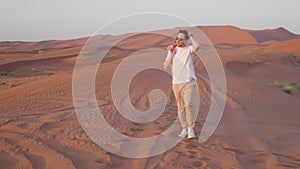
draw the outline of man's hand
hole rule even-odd
[[[168,46],[167,49],[168,51],[176,47],[176,44],[172,44]]]
[[[168,46],[167,49],[169,51],[173,54],[176,54],[176,49],[175,49],[177,45],[176,44],[172,44]]]

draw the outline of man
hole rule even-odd
[[[163,65],[166,70],[171,65],[172,75],[172,87],[175,97],[178,110],[178,116],[181,123],[182,129],[181,133],[178,136],[183,138],[187,136],[190,138],[195,138],[194,129],[193,131],[195,118],[193,116],[193,103],[194,99],[193,96],[196,91],[196,78],[193,63],[193,57],[199,48],[197,41],[193,37],[193,36],[188,34],[187,30],[179,30],[176,39],[176,44],[168,46],[168,53]],[[188,39],[190,39],[192,44],[191,46],[187,44]]]

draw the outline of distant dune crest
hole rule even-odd
[[[273,41],[283,41],[287,40],[296,39],[300,37],[300,36],[289,31],[282,27],[281,27],[274,29],[256,30],[251,30],[247,31],[257,40],[257,42]]]
[[[264,43],[270,41],[283,41],[287,40],[298,39],[300,35],[295,34],[282,27],[274,29],[254,30],[241,29],[237,27],[228,25],[229,26],[198,26],[198,28],[204,32],[212,42],[214,44],[238,44],[242,45],[251,44]],[[15,51],[16,48],[22,51],[27,51],[38,50],[42,48],[65,48],[76,45],[81,46],[85,43],[88,37],[75,39],[65,40],[51,40],[36,42],[9,41],[0,42],[0,51]],[[144,37],[140,35],[133,39],[131,37],[131,41],[137,43],[143,41]],[[153,35],[154,40],[159,36],[154,34],[150,35],[147,33],[146,38],[151,41]],[[166,31],[175,31],[178,29],[174,28]],[[165,31],[167,30],[160,30]]]
[[[241,29],[237,27],[231,26],[199,26],[198,28],[202,30],[209,38],[214,44],[255,44],[258,42],[257,41],[248,31]]]

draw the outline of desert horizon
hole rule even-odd
[[[194,27],[204,28],[223,27],[231,27],[236,28],[247,31],[251,34],[251,33],[256,34],[256,38],[257,42],[261,42],[260,39],[260,34],[264,32],[267,34],[266,36],[273,34],[273,39],[274,37],[275,32],[280,31],[288,33],[290,35],[285,34],[285,36],[279,35],[274,39],[272,40],[279,40],[279,41],[291,39],[296,38],[291,36],[294,36],[292,35],[300,36],[300,34],[294,33],[296,32],[291,31],[283,26],[272,27],[263,29],[240,28],[235,25],[226,24],[222,25],[195,25]],[[79,37],[75,37],[66,39],[60,39],[52,38],[36,40],[0,40],[1,43],[20,42],[29,43],[39,42],[58,41],[74,40],[83,39],[89,38],[91,36],[83,36]],[[135,32],[138,33],[143,33],[159,31],[163,30],[174,29],[178,29],[178,30],[183,27],[183,28],[187,28],[189,27],[180,26],[182,27],[177,26],[179,27],[167,28],[163,28],[157,29],[141,32]],[[111,34],[105,33],[107,34],[99,34],[93,36],[118,36],[126,34],[135,33],[133,32],[129,32],[127,33]],[[261,40],[264,41],[269,41],[267,40]]]
[[[75,63],[89,37],[61,40],[46,40],[34,42],[10,41],[0,41],[0,168],[7,169],[36,168],[79,168],[86,169],[107,168],[111,169],[128,168],[147,168],[152,169],[175,168],[181,169],[194,168],[205,168],[209,169],[224,168],[266,169],[295,168],[300,168],[300,103],[300,35],[293,33],[282,27],[258,30],[241,29],[230,25],[224,26],[197,26],[210,40],[219,56],[226,76],[227,91],[224,112],[218,127],[208,141],[202,144],[196,139],[184,139],[168,151],[152,157],[142,158],[130,158],[117,155],[101,148],[84,131],[76,115],[72,94],[72,82]],[[167,103],[165,110],[157,119],[149,123],[137,123],[129,120],[120,115],[112,100],[111,88],[112,78],[116,69],[124,60],[137,52],[145,49],[156,48],[167,52],[166,47],[173,42],[175,37],[162,36],[166,33],[175,34],[184,27],[175,28],[138,33],[125,39],[122,38],[131,34],[109,35],[97,35],[97,42],[107,44],[116,39],[122,39],[119,43],[111,47],[99,66],[96,76],[94,92],[96,96],[97,107],[104,112],[103,115],[113,129],[125,135],[137,138],[145,138],[161,134],[173,124],[177,117],[177,109],[171,85],[172,78],[164,72],[154,69],[147,69],[136,75],[130,83],[128,96],[133,106],[140,111],[145,111],[151,107],[148,96],[155,88],[163,91],[166,97]],[[212,98],[211,88],[212,83],[202,59],[194,58],[194,64],[200,98],[199,112],[195,124],[195,132],[198,137],[206,121]],[[143,56],[157,57],[160,65],[167,55],[153,55],[144,51]],[[122,147],[127,151],[137,151],[139,147]],[[205,43],[200,40],[200,49]],[[137,61],[132,67],[141,63]]]

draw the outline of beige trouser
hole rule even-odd
[[[182,128],[186,128],[184,129],[190,128],[194,128],[194,118],[193,114],[195,113],[194,104],[195,99],[194,95],[195,95],[197,91],[196,90],[197,85],[195,80],[193,80],[191,81],[186,83],[178,84],[172,84],[172,86],[176,101],[178,110],[178,116],[181,123]]]

